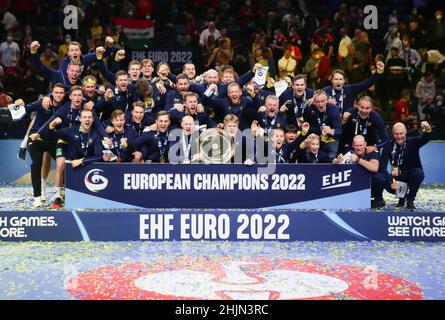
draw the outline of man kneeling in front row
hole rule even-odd
[[[335,164],[344,163],[355,163],[362,166],[367,170],[372,173],[371,178],[371,196],[373,199],[371,202],[371,208],[377,209],[386,206],[382,197],[383,188],[389,192],[394,193],[397,188],[397,184],[395,182],[387,172],[380,164],[381,162],[379,154],[376,151],[368,153],[366,151],[367,144],[364,137],[362,135],[358,135],[353,138],[352,145],[352,150],[344,155],[341,154],[331,162]]]

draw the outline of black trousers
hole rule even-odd
[[[27,148],[32,160],[31,169],[31,177],[34,197],[38,197],[41,196],[41,171],[43,160],[43,155],[45,151],[49,153],[52,158],[55,159],[56,153],[56,142],[47,142],[42,140],[38,140],[32,141],[29,137],[27,145]]]

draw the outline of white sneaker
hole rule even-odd
[[[34,201],[32,205],[33,208],[37,208],[42,206],[42,202],[41,197],[36,197],[35,196]]]
[[[41,197],[40,197],[42,202],[46,202],[47,196],[47,192],[46,188],[42,188],[41,193]]]

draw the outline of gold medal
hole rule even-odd
[[[392,170],[392,176],[398,176],[400,175],[400,171],[398,167],[393,167]]]
[[[162,155],[159,159],[159,163],[165,163],[166,161],[165,157],[163,156]]]

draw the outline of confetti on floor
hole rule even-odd
[[[403,299],[445,299],[445,243],[405,242],[208,242],[185,242],[62,242],[57,243],[35,242],[11,243],[0,242],[0,299],[78,299],[95,298],[109,299],[173,297],[180,294],[188,284],[186,280],[177,282],[164,281],[161,273],[182,275],[199,274],[207,278],[210,271],[223,268],[232,270],[231,277],[244,285],[259,286],[253,288],[268,288],[257,283],[267,283],[266,278],[276,284],[281,274],[293,275],[299,272],[295,280],[299,287],[298,297],[317,297],[317,294],[330,299],[360,299],[364,298]],[[32,192],[30,186],[15,187],[1,186],[0,191],[0,210],[27,210],[32,202]],[[421,188],[416,206],[423,211],[444,211],[445,189],[441,188]],[[209,297],[215,289],[222,298],[244,298],[242,291],[225,286],[219,287],[211,281],[203,282],[189,295],[199,298]],[[277,295],[268,298],[293,297],[294,292],[283,288],[275,289]],[[390,211],[395,206],[396,200],[385,195]],[[255,278],[264,280],[253,284],[248,282]],[[355,292],[344,289],[355,284]],[[123,292],[117,290],[123,285],[129,289]],[[362,278],[353,277],[352,274],[362,274]],[[276,274],[272,272],[274,268],[280,269]],[[309,277],[305,274],[309,271],[313,274]]]

